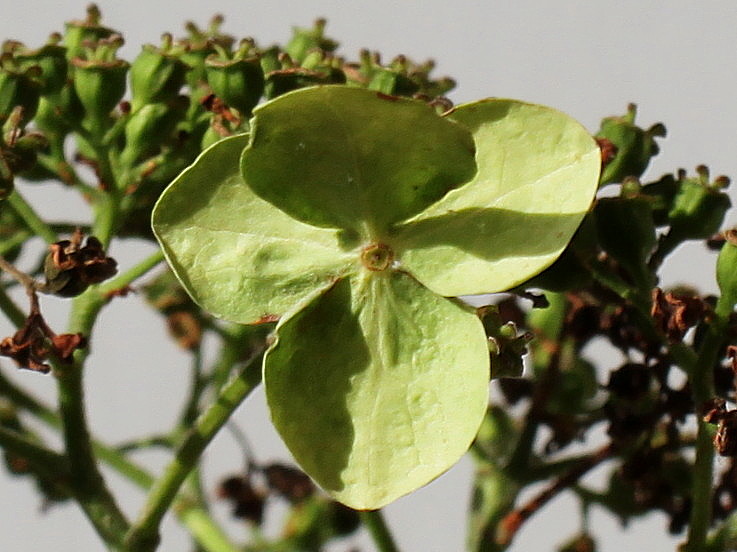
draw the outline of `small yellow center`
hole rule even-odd
[[[361,254],[361,262],[368,270],[375,271],[383,271],[390,267],[393,261],[393,252],[390,247],[385,244],[377,243],[364,247]]]

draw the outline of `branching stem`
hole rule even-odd
[[[223,388],[214,402],[197,420],[186,438],[177,450],[175,457],[165,469],[163,474],[153,485],[143,510],[125,538],[127,547],[138,552],[147,552],[155,550],[159,542],[159,524],[178,492],[182,484],[199,459],[201,454],[220,429],[227,421],[232,413],[260,382],[260,373],[258,367],[264,348],[255,354]]]

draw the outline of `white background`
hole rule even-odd
[[[204,25],[215,11],[226,15],[224,30],[238,37],[253,36],[262,45],[288,40],[292,25],[309,26],[316,17],[328,17],[328,35],[340,41],[343,55],[354,58],[362,46],[381,51],[387,60],[400,52],[420,61],[430,57],[438,62],[436,75],[452,75],[460,84],[450,97],[457,103],[489,96],[509,97],[551,105],[577,118],[593,132],[603,116],[623,113],[631,100],[639,105],[638,122],[645,126],[662,120],[669,132],[647,177],[705,163],[717,174],[737,175],[737,109],[735,105],[737,37],[737,5],[728,1],[577,1],[519,0],[515,2],[486,2],[469,0],[409,2],[375,0],[371,2],[327,1],[297,2],[293,1],[100,1],[105,24],[124,33],[127,43],[122,56],[131,60],[144,42],[158,43],[164,30],[181,37],[183,22],[190,19]],[[139,297],[116,300],[102,315],[85,379],[92,431],[111,443],[169,428],[188,385],[186,358],[168,341],[160,319],[143,308]],[[472,463],[466,459],[431,485],[385,509],[403,551],[462,551]],[[0,485],[0,550],[102,551],[103,547],[75,505],[56,507],[41,515],[39,499],[27,481],[1,476]],[[15,38],[31,46],[41,46],[50,32],[63,30],[63,21],[84,16],[85,2],[18,1],[0,0],[0,39]],[[603,552],[626,550],[674,550],[678,540],[665,536],[666,519],[654,514],[623,532],[615,519],[595,510],[592,522]],[[578,529],[578,515],[574,501],[564,495],[524,528],[511,550],[550,550]],[[249,399],[236,415],[261,460],[288,456],[268,423],[260,394]],[[698,247],[682,250],[667,266],[666,284],[688,279],[713,292],[713,258]],[[42,213],[56,219],[86,219],[86,206],[49,187],[35,186],[22,189]],[[227,435],[218,436],[204,466],[211,489],[219,477],[240,468],[242,459],[237,446]],[[111,252],[125,268],[152,249],[141,242],[117,243]],[[55,401],[53,378],[20,371],[18,379],[51,402]],[[122,492],[123,507],[133,516],[144,497],[111,475],[113,489]],[[186,540],[173,522],[167,520],[162,551],[187,550]],[[64,328],[64,308],[52,297],[43,303],[53,328]],[[155,469],[162,467],[165,457],[151,453],[138,458]],[[8,322],[0,319],[0,336],[12,333]],[[16,372],[10,361],[2,360],[0,366],[4,373]],[[227,507],[218,505],[215,514],[227,520]],[[234,535],[245,534],[243,526],[229,524]],[[364,536],[358,540],[365,552],[373,549]],[[334,549],[348,550],[347,542]]]

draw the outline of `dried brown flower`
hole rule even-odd
[[[82,334],[56,334],[49,328],[38,309],[34,306],[23,326],[11,337],[7,337],[0,342],[0,355],[12,358],[20,367],[47,374],[51,370],[46,361],[51,354],[61,361],[69,364],[72,360],[74,351],[85,346],[87,341]]]
[[[671,342],[677,342],[682,340],[687,330],[697,324],[705,313],[706,309],[705,303],[700,297],[683,294],[677,294],[673,292],[664,293],[660,288],[655,288],[652,293],[652,306],[651,313],[657,325]]]
[[[54,294],[66,297],[71,297],[81,294],[91,284],[102,282],[116,274],[118,265],[114,259],[107,257],[101,243],[94,236],[89,236],[83,246],[83,234],[78,228],[69,240],[62,240],[51,245],[45,262],[44,271],[46,279],[46,289]]]

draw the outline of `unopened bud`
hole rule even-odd
[[[716,270],[717,281],[722,297],[720,301],[729,307],[729,311],[737,302],[737,229],[732,229],[725,232],[726,240],[718,256]]]
[[[178,57],[190,68],[186,74],[186,81],[192,91],[196,90],[200,85],[206,81],[205,70],[205,59],[212,54],[217,53],[216,46],[229,51],[235,40],[232,36],[221,33],[220,28],[224,19],[221,15],[215,15],[206,29],[202,29],[192,22],[188,22],[185,26],[189,34],[185,39],[178,40],[175,47],[183,51]]]
[[[337,42],[329,38],[325,37],[324,32],[326,25],[326,20],[322,19],[317,19],[311,29],[293,28],[293,37],[287,45],[285,49],[289,55],[297,64],[301,64],[310,50],[318,49],[330,52],[334,51],[338,46]]]
[[[84,120],[88,128],[95,133],[102,133],[105,127],[104,122],[123,96],[126,88],[126,77],[129,64],[122,60],[103,61],[74,58],[71,63],[75,66],[74,77],[74,89],[85,111],[85,116]]]
[[[621,117],[608,117],[603,120],[599,131],[595,137],[607,139],[616,147],[617,152],[613,159],[604,167],[600,181],[601,185],[616,182],[621,182],[627,176],[637,177],[641,176],[647,167],[651,158],[660,151],[654,138],[665,136],[665,127],[661,124],[657,124],[646,130],[635,125],[636,106],[632,103],[628,108],[628,113]]]
[[[699,167],[697,178],[682,179],[668,216],[671,227],[670,233],[674,239],[681,241],[689,239],[706,239],[718,231],[722,224],[727,210],[732,205],[728,195],[721,191],[724,187],[723,180],[714,185],[709,183],[708,170],[704,167]]]
[[[0,58],[0,123],[4,122],[10,115],[14,108],[18,106],[23,107],[23,120],[19,123],[21,126],[32,119],[36,112],[39,100],[41,85],[39,78],[41,71],[37,66],[22,69],[13,67],[14,63],[10,58],[10,54],[3,54]]]
[[[66,49],[58,44],[53,38],[49,43],[37,50],[27,50],[21,49],[15,53],[15,58],[17,62],[22,68],[27,69],[33,67],[38,67],[40,71],[38,78],[40,82],[40,94],[44,96],[46,95],[58,93],[67,81],[68,65],[66,57]]]
[[[71,84],[67,84],[58,93],[48,96],[44,96],[40,100],[36,116],[33,121],[38,127],[48,133],[63,136],[72,130],[73,125],[84,117],[84,109],[74,88]]]
[[[70,60],[81,55],[84,49],[84,43],[93,43],[109,37],[113,35],[114,31],[100,24],[101,16],[99,9],[93,4],[88,7],[86,19],[67,22],[65,26],[64,43],[67,49],[67,59]]]
[[[180,96],[167,103],[151,103],[143,106],[132,114],[125,126],[125,134],[126,144],[121,157],[121,163],[131,166],[138,161],[148,152],[155,151],[166,138],[173,132],[176,125],[180,120],[188,105],[187,97]]]
[[[258,102],[264,90],[264,74],[258,57],[251,54],[249,47],[242,47],[232,60],[223,55],[208,57],[206,61],[206,71],[207,81],[216,96],[245,116],[250,115],[252,109]],[[249,42],[245,46],[250,46]]]
[[[179,58],[172,54],[171,37],[165,34],[162,47],[158,48],[152,45],[145,45],[141,52],[131,65],[130,72],[130,78],[132,98],[132,108],[134,112],[146,104],[152,103],[165,102],[177,96],[185,80],[185,76],[188,68]]]

